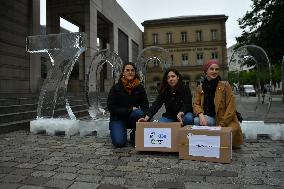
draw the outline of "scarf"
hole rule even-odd
[[[124,87],[129,94],[131,94],[134,88],[136,88],[140,83],[139,79],[136,78],[130,81],[122,77],[121,80]]]
[[[216,113],[215,112],[215,106],[214,101],[216,88],[218,83],[220,79],[218,78],[210,80],[210,81],[206,78],[205,78],[202,83],[202,88],[204,92],[204,106],[203,104],[204,114],[206,115],[214,117]]]

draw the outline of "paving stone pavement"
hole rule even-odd
[[[179,160],[178,153],[138,152],[130,145],[119,149],[112,146],[109,138],[98,138],[95,136],[89,136],[85,137],[75,136],[69,138],[62,136],[52,136],[31,134],[26,131],[17,131],[0,135],[0,189],[44,189],[58,188],[77,189],[89,189],[96,188],[100,189],[149,188],[228,188],[244,188],[253,189],[266,188],[264,189],[284,188],[284,141],[274,141],[267,139],[262,139],[246,141],[241,149],[233,151],[233,160],[231,164],[226,164],[203,162],[184,160]]]

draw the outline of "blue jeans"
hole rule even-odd
[[[135,111],[134,109],[130,115],[128,120],[120,120],[110,121],[109,124],[110,134],[112,142],[113,145],[117,147],[122,147],[126,145],[127,139],[127,129],[132,129],[132,131],[130,134],[130,139],[133,143],[135,141],[135,137],[136,123],[140,117],[141,118],[145,116],[145,115],[143,111],[139,109],[136,109]]]
[[[205,119],[207,120],[207,126],[216,126],[215,117],[213,117],[205,115]],[[200,125],[200,121],[199,117],[195,117],[194,120],[194,125]]]
[[[193,114],[190,112],[189,112],[185,114],[183,118],[183,123],[184,127],[186,125],[192,125],[194,123],[193,119],[194,121]],[[179,121],[175,118],[176,119],[172,118],[161,117],[159,120],[159,122],[176,122]]]

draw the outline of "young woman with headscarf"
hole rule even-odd
[[[236,109],[235,98],[233,94],[232,89],[229,83],[222,81],[219,72],[220,66],[217,60],[209,60],[203,67],[205,77],[200,86],[198,86],[196,90],[195,95],[193,106],[193,111],[197,117],[194,118],[194,124],[204,126],[212,126],[231,127],[233,139],[232,143],[233,147],[238,148],[243,142],[243,137],[241,129],[236,113]]]

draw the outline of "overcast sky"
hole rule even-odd
[[[161,18],[174,17],[178,16],[201,15],[205,15],[224,14],[229,17],[226,23],[226,27],[227,47],[229,47],[236,43],[235,37],[240,36],[242,31],[238,25],[237,19],[242,17],[245,15],[246,11],[251,10],[251,0],[174,0],[176,1],[170,0],[116,0],[126,12],[140,28],[143,32],[143,28],[141,24],[143,21]],[[74,32],[77,30],[78,32],[78,28],[71,24],[61,19],[61,26]],[[41,0],[41,24],[45,25],[45,0]]]
[[[242,31],[238,25],[237,19],[242,17],[245,15],[246,11],[251,10],[251,6],[252,4],[251,0],[174,0],[176,1],[170,0],[116,0],[132,19],[140,28],[143,32],[142,22],[146,20],[171,17],[181,16],[198,15],[205,15],[224,14],[229,17],[226,22],[226,26],[227,48],[236,43],[235,37],[240,36]]]

